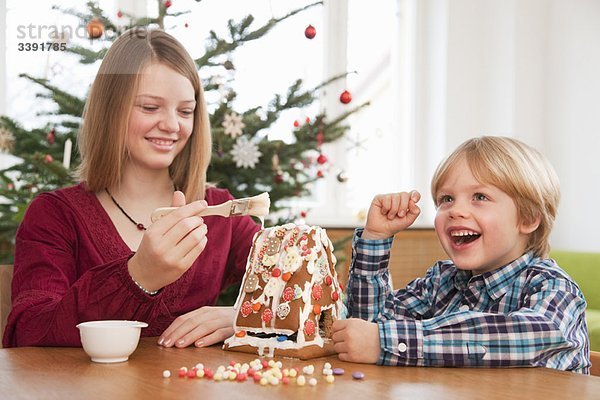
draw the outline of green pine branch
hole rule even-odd
[[[36,78],[28,74],[23,73],[18,76],[27,79],[49,90],[51,95],[46,96],[42,95],[41,97],[46,97],[55,101],[58,106],[58,115],[62,115],[81,116],[84,108],[85,100],[72,95],[57,87],[48,83],[48,79]]]
[[[211,30],[209,35],[208,44],[204,55],[194,61],[200,68],[206,66],[218,66],[222,63],[212,60],[225,53],[231,53],[246,42],[261,38],[280,22],[314,6],[323,4],[322,0],[294,10],[282,17],[270,19],[265,25],[251,32],[246,32],[254,20],[252,15],[246,16],[241,22],[236,24],[233,20],[229,20],[228,25],[230,38],[226,39],[219,38],[215,32]]]

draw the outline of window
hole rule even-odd
[[[324,145],[323,152],[328,158],[326,178],[315,184],[311,198],[290,201],[289,205],[297,211],[308,210],[307,222],[325,226],[361,226],[372,197],[377,193],[409,189],[413,178],[413,152],[409,94],[412,93],[410,64],[406,60],[411,57],[410,38],[411,33],[410,2],[401,0],[379,0],[377,6],[361,0],[325,1],[324,6],[316,6],[279,24],[264,38],[240,47],[231,60],[235,69],[221,77],[224,83],[231,81],[238,95],[233,107],[240,112],[252,107],[266,106],[276,93],[285,93],[292,82],[299,78],[303,79],[305,88],[316,86],[330,77],[348,71],[356,71],[322,90],[322,100],[308,109],[287,111],[268,132],[271,138],[290,140],[293,121],[315,115],[324,107],[330,119],[367,101],[371,104],[348,118],[348,134],[334,144]],[[77,31],[70,40],[86,41],[84,28],[78,19],[52,9],[49,3],[32,7],[30,1],[8,0],[7,6],[8,114],[29,128],[41,126],[57,117],[36,114],[53,108],[53,102],[35,98],[40,89],[26,79],[18,78],[19,72],[50,79],[51,83],[84,97],[99,65],[82,66],[76,57],[56,52],[19,52],[16,45],[21,41],[44,41],[50,31],[66,27]],[[309,3],[301,0],[273,1],[227,0],[227,8],[222,1],[206,1],[180,0],[172,3],[172,11],[190,11],[189,19],[184,15],[166,24],[168,31],[181,40],[195,59],[204,53],[204,39],[211,29],[224,36],[225,32],[228,19],[238,20],[251,13],[255,18],[254,27],[259,27],[273,17],[280,17]],[[155,1],[103,0],[96,3],[114,18],[119,8],[143,14],[155,12]],[[78,0],[60,2],[62,8],[85,10],[85,2]],[[317,35],[312,41],[304,38],[304,30],[309,24],[316,27]],[[354,96],[350,104],[342,105],[338,97],[346,89]]]
[[[350,0],[346,2],[334,2],[340,9],[329,15],[326,23],[330,25],[332,30],[339,32],[337,46],[345,46],[344,63],[340,62],[339,57],[328,61],[329,68],[335,69],[330,76],[345,70],[357,72],[348,75],[346,86],[354,98],[348,106],[340,105],[339,94],[344,88],[340,86],[325,99],[326,109],[336,115],[368,101],[370,105],[349,117],[348,122],[350,128],[346,136],[324,150],[333,164],[326,179],[317,186],[312,201],[307,204],[312,208],[307,217],[308,222],[326,226],[341,227],[362,225],[374,194],[410,189],[413,177],[413,153],[410,106],[411,84],[411,54],[410,40],[413,28],[410,3],[396,0],[384,0],[377,2],[377,6],[360,0]]]

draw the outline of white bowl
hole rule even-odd
[[[102,320],[81,323],[76,326],[80,331],[81,340],[84,351],[90,356],[92,361],[102,363],[114,363],[127,361],[129,356],[134,352],[138,344],[142,328],[149,326],[144,322],[120,320]]]

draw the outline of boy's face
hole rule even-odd
[[[516,207],[512,198],[496,187],[478,182],[472,173],[464,158],[454,166],[434,197],[439,205],[435,219],[435,229],[442,246],[457,267],[464,270],[471,270],[475,275],[496,269],[509,263],[522,255],[526,247],[530,227],[518,221]]]

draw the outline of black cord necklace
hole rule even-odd
[[[136,225],[137,229],[141,231],[145,231],[147,229],[142,223],[138,223],[131,217],[127,214],[127,213],[120,205],[111,194],[107,188],[105,188],[105,190],[113,202],[124,215],[135,225]]]

